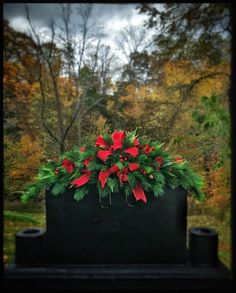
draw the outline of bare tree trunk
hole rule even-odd
[[[81,145],[82,143],[82,130],[81,125],[82,127],[81,123],[82,125],[81,113],[78,114],[77,122],[78,132],[77,131],[78,139],[77,137],[78,141],[78,145]]]

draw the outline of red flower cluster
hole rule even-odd
[[[115,131],[111,136],[112,141],[112,145],[108,145],[103,136],[99,135],[96,140],[95,145],[96,148],[100,148],[96,153],[96,157],[105,163],[111,155],[115,154],[118,150],[122,150],[123,154],[124,155],[120,154],[119,157],[120,162],[128,161],[130,158],[134,158],[138,156],[141,151],[148,156],[153,151],[154,147],[152,147],[147,144],[144,146],[140,145],[139,139],[135,138],[133,141],[133,146],[123,149],[124,140],[126,136],[125,132],[121,131]],[[129,172],[134,172],[140,168],[139,164],[132,162],[128,162],[125,167],[121,168],[116,164],[115,164],[106,170],[101,170],[98,175],[98,179],[102,188],[105,188],[106,183],[108,177],[112,174],[116,175],[119,179],[120,183],[128,182],[128,176]],[[86,168],[91,161],[94,160],[94,157],[89,157],[83,161],[85,167],[82,171],[84,174],[70,183],[78,187],[80,187],[87,183],[90,179],[92,172],[87,170]],[[141,200],[146,202],[146,197],[144,191],[140,182],[138,182],[133,191],[136,200]],[[73,172],[75,168],[74,163],[67,159],[63,160],[62,167],[66,168],[69,173]],[[158,164],[158,170],[163,162],[163,157],[158,157],[155,159]],[[84,152],[85,150],[82,146],[79,151]],[[147,173],[143,171],[143,174],[146,175]]]
[[[75,168],[75,164],[69,160],[68,159],[64,159],[62,165],[63,168],[67,169],[68,172],[71,173],[73,172]]]

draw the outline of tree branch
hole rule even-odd
[[[45,116],[44,117],[45,109],[46,100],[45,98],[45,94],[42,81],[41,71],[41,67],[40,60],[38,60],[39,62],[39,74],[38,79],[40,86],[42,100],[41,109],[41,116],[43,125],[46,130],[51,137],[60,145],[60,141],[59,140],[52,132],[49,127],[46,123]]]
[[[89,82],[84,92],[78,101],[76,107],[76,109],[73,115],[72,114],[72,118],[66,129],[63,137],[63,141],[64,141],[67,135],[75,120],[80,110],[81,105],[84,99],[87,95],[87,93],[91,86],[94,78],[94,75],[97,64],[97,60],[98,52],[100,45],[100,41],[99,39],[97,46],[95,56],[95,60],[94,65],[92,71],[92,77]]]

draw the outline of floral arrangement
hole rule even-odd
[[[36,197],[42,189],[51,189],[51,193],[56,196],[64,192],[70,187],[74,192],[74,199],[78,201],[84,198],[91,188],[96,188],[100,201],[104,197],[111,197],[113,192],[118,192],[122,190],[126,197],[131,196],[146,203],[148,199],[147,192],[151,192],[157,197],[164,194],[164,188],[166,185],[172,188],[181,187],[195,195],[198,200],[202,200],[205,197],[201,190],[203,183],[202,178],[193,171],[186,160],[179,156],[174,157],[170,155],[162,148],[162,144],[156,141],[145,141],[137,136],[135,131],[130,132],[116,131],[110,135],[99,135],[96,140],[94,145],[87,145],[81,148],[76,147],[62,155],[58,161],[50,160],[45,164],[40,167],[39,172],[34,182],[30,184],[23,194],[22,198],[23,202]]]

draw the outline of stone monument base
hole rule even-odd
[[[6,267],[5,274],[5,289],[28,292],[31,291],[58,290],[72,291],[85,290],[112,290],[116,289],[137,290],[157,290],[161,289],[178,290],[194,290],[194,292],[206,290],[219,290],[223,292],[231,292],[233,284],[228,270],[220,261],[216,267],[193,267],[190,265],[112,265],[93,264],[85,265],[53,265],[45,267],[25,266],[18,266],[15,264],[11,264]]]

